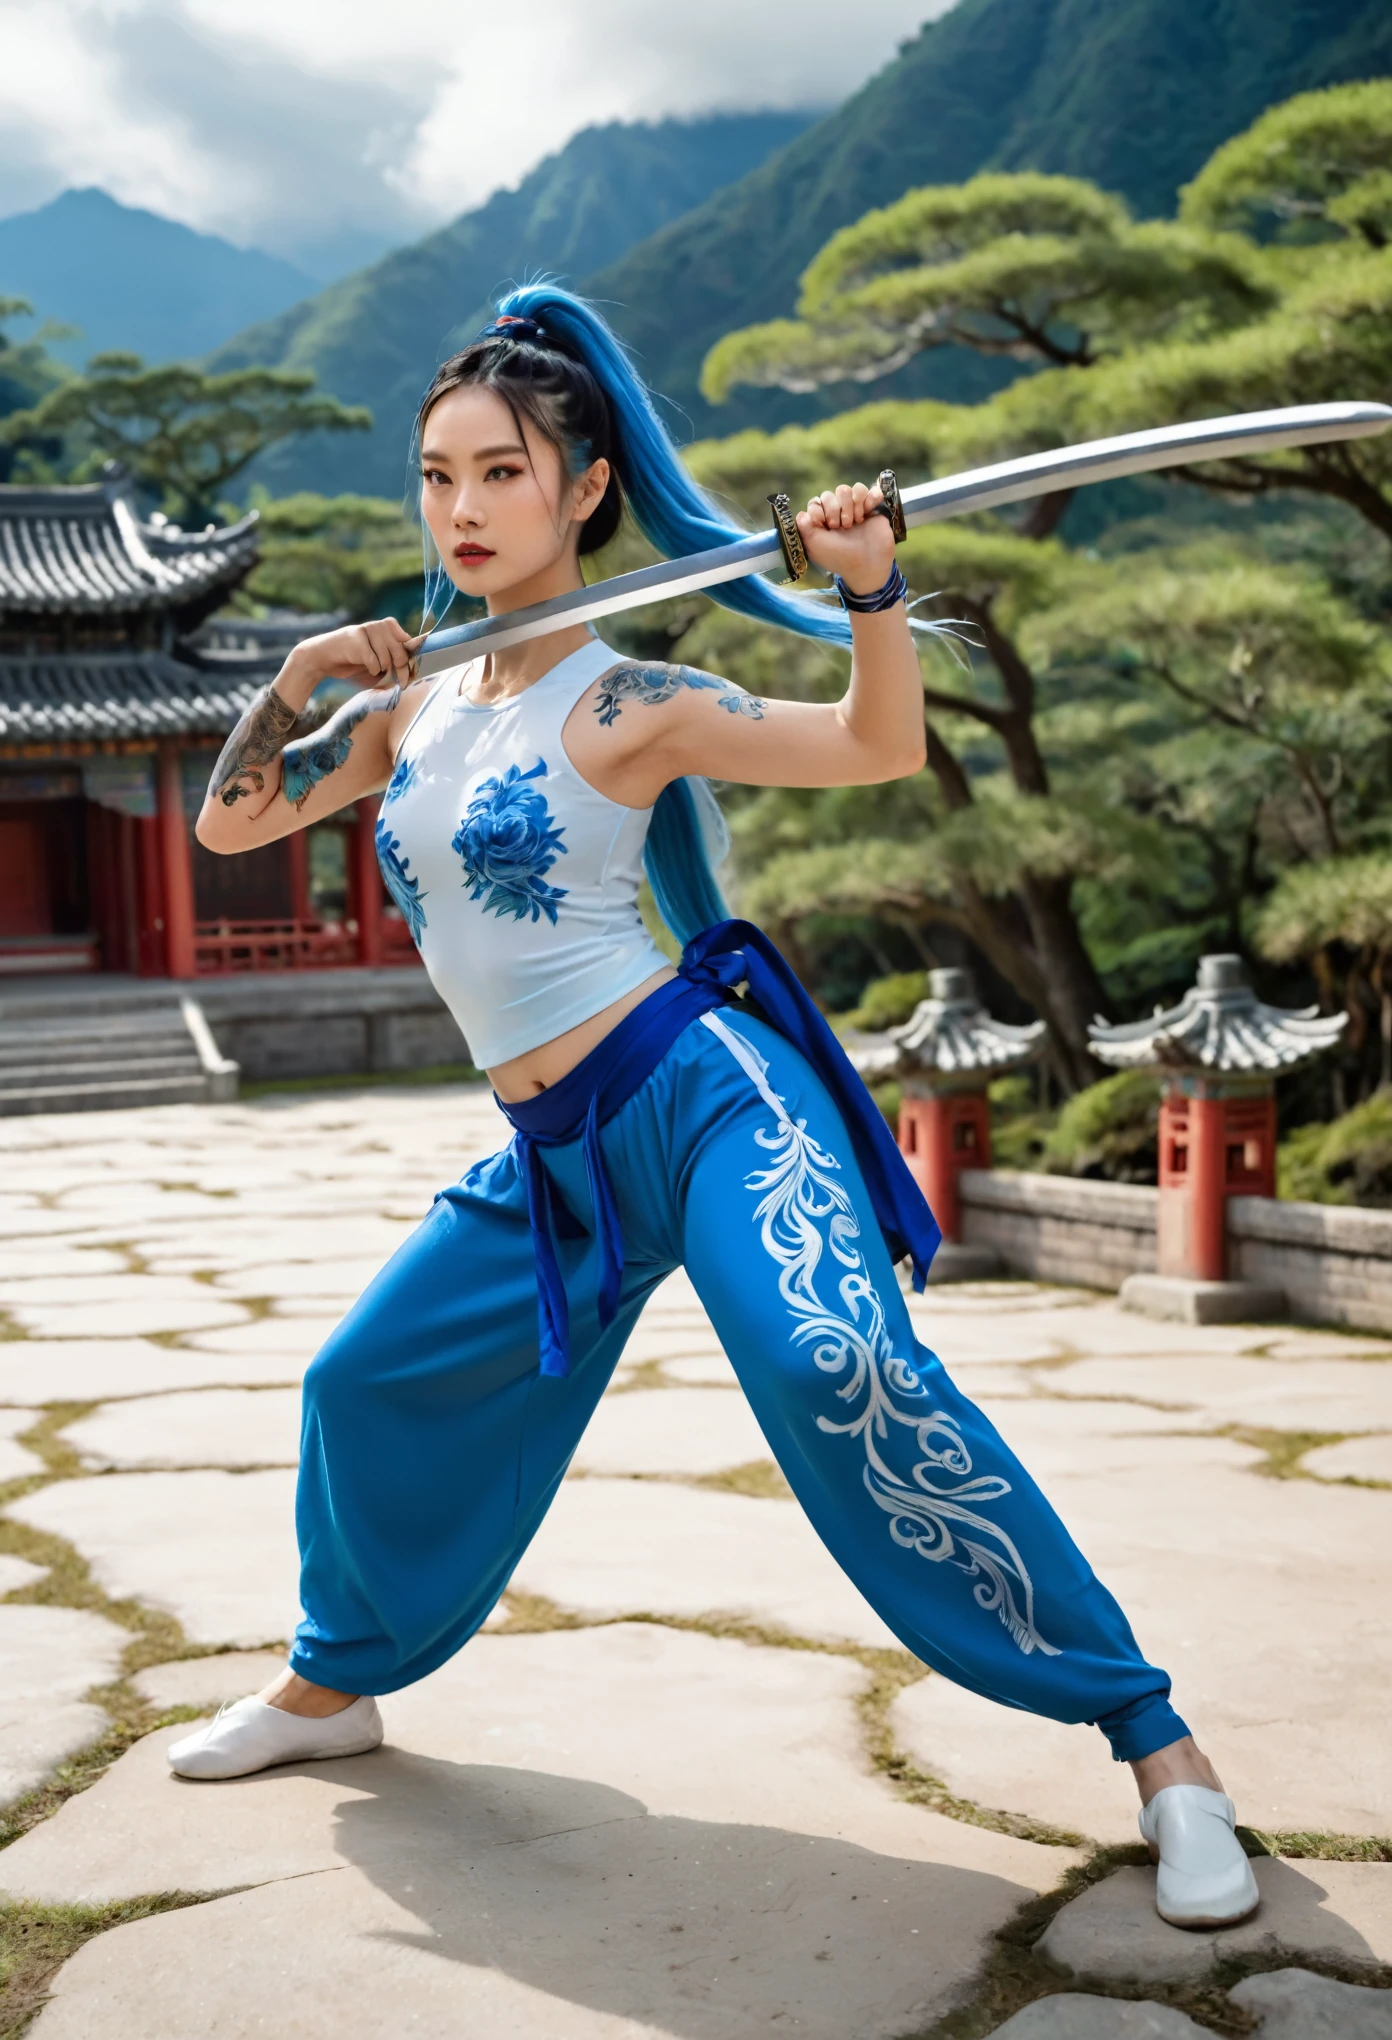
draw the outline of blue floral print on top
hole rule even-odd
[[[413,940],[418,946],[426,921],[418,879],[408,874],[409,858],[402,856],[400,843],[383,820],[378,819],[375,832],[375,845],[378,860],[386,886],[407,924]]]
[[[535,923],[544,913],[553,925],[557,922],[556,903],[565,897],[567,889],[548,886],[543,879],[560,854],[567,854],[562,828],[554,825],[543,791],[529,783],[547,775],[545,759],[525,773],[514,763],[502,774],[482,781],[453,838],[452,847],[462,860],[470,899],[482,900],[485,911]]]
[[[417,767],[417,760],[413,758],[403,757],[398,760],[383,797],[384,805],[404,796],[411,786],[415,778]]]

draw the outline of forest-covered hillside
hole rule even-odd
[[[1171,214],[1178,189],[1224,139],[1297,90],[1392,72],[1392,9],[1382,0],[1060,0],[960,0],[849,101],[788,141],[800,121],[785,114],[590,130],[488,205],[239,338],[215,357],[218,367],[255,362],[313,369],[333,395],[372,407],[379,424],[370,439],[301,441],[264,465],[263,478],[274,488],[400,490],[409,412],[441,350],[499,284],[543,268],[601,299],[639,355],[649,380],[678,406],[677,425],[698,435],[836,412],[855,396],[845,388],[810,398],[747,390],[716,410],[699,395],[698,374],[707,349],[725,332],[793,309],[800,272],[833,231],[915,185],[958,182],[984,167],[1035,168],[1088,176],[1147,214]],[[885,392],[981,397],[1001,381],[1000,367],[948,352],[904,370]]]
[[[958,182],[984,168],[1045,170],[1086,177],[1124,197],[1141,215],[1171,215],[1179,189],[1222,141],[1249,125],[1266,107],[1305,89],[1392,73],[1392,8],[1381,0],[1080,0],[960,0],[952,11],[927,27],[854,97],[740,182],[589,280],[592,293],[610,305],[651,380],[690,416],[698,436],[840,410],[855,394],[846,388],[813,401],[748,392],[716,410],[704,403],[697,385],[703,355],[723,333],[792,310],[800,272],[834,231],[914,186]],[[888,393],[984,394],[994,381],[981,363],[941,356],[886,387]]]
[[[384,257],[275,318],[250,328],[219,349],[209,365],[217,369],[270,366],[313,371],[324,389],[374,411],[374,431],[349,443],[318,435],[265,458],[257,473],[276,493],[302,487],[400,493],[410,426],[422,390],[439,360],[478,325],[490,297],[501,286],[543,273],[582,278],[707,199],[716,187],[739,179],[808,124],[810,113],[764,112],[645,124],[613,123],[584,130],[522,180],[423,240]]]
[[[0,219],[0,296],[28,301],[40,319],[76,329],[71,337],[52,341],[52,352],[76,366],[98,351],[118,348],[157,362],[202,355],[253,318],[267,318],[316,291],[318,281],[284,260],[254,248],[247,249],[143,209],[124,205],[101,189],[69,189],[40,208]]]

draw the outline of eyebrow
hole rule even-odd
[[[504,454],[515,454],[526,455],[526,448],[519,441],[476,450],[472,457],[476,460],[492,459]],[[449,456],[443,451],[427,447],[422,449],[420,457],[423,463],[448,462]]]

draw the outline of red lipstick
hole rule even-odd
[[[495,557],[493,551],[471,542],[464,542],[455,548],[454,555],[457,561],[464,565],[481,564]]]

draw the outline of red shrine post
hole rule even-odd
[[[1201,958],[1197,983],[1177,1006],[1141,1022],[1115,1027],[1096,1022],[1091,1031],[1093,1053],[1114,1068],[1155,1068],[1168,1079],[1160,1108],[1156,1275],[1129,1277],[1121,1292],[1122,1303],[1152,1315],[1203,1323],[1284,1315],[1284,1295],[1272,1287],[1228,1279],[1227,1200],[1235,1196],[1274,1197],[1277,1126],[1275,1084],[1277,1077],[1303,1067],[1336,1042],[1347,1016],[1324,1018],[1265,1006],[1257,999],[1235,954]]]
[[[991,1167],[990,1118],[987,1086],[993,1079],[1027,1063],[1043,1052],[1045,1023],[1019,1027],[996,1021],[981,1004],[970,970],[950,967],[930,972],[930,994],[905,1025],[890,1031],[889,1043],[867,1044],[852,1050],[852,1059],[867,1079],[899,1077],[902,1087],[898,1126],[898,1144],[941,1229],[944,1243],[932,1266],[935,1281],[973,1279],[999,1271],[994,1252],[963,1246],[959,1176],[965,1170]]]

